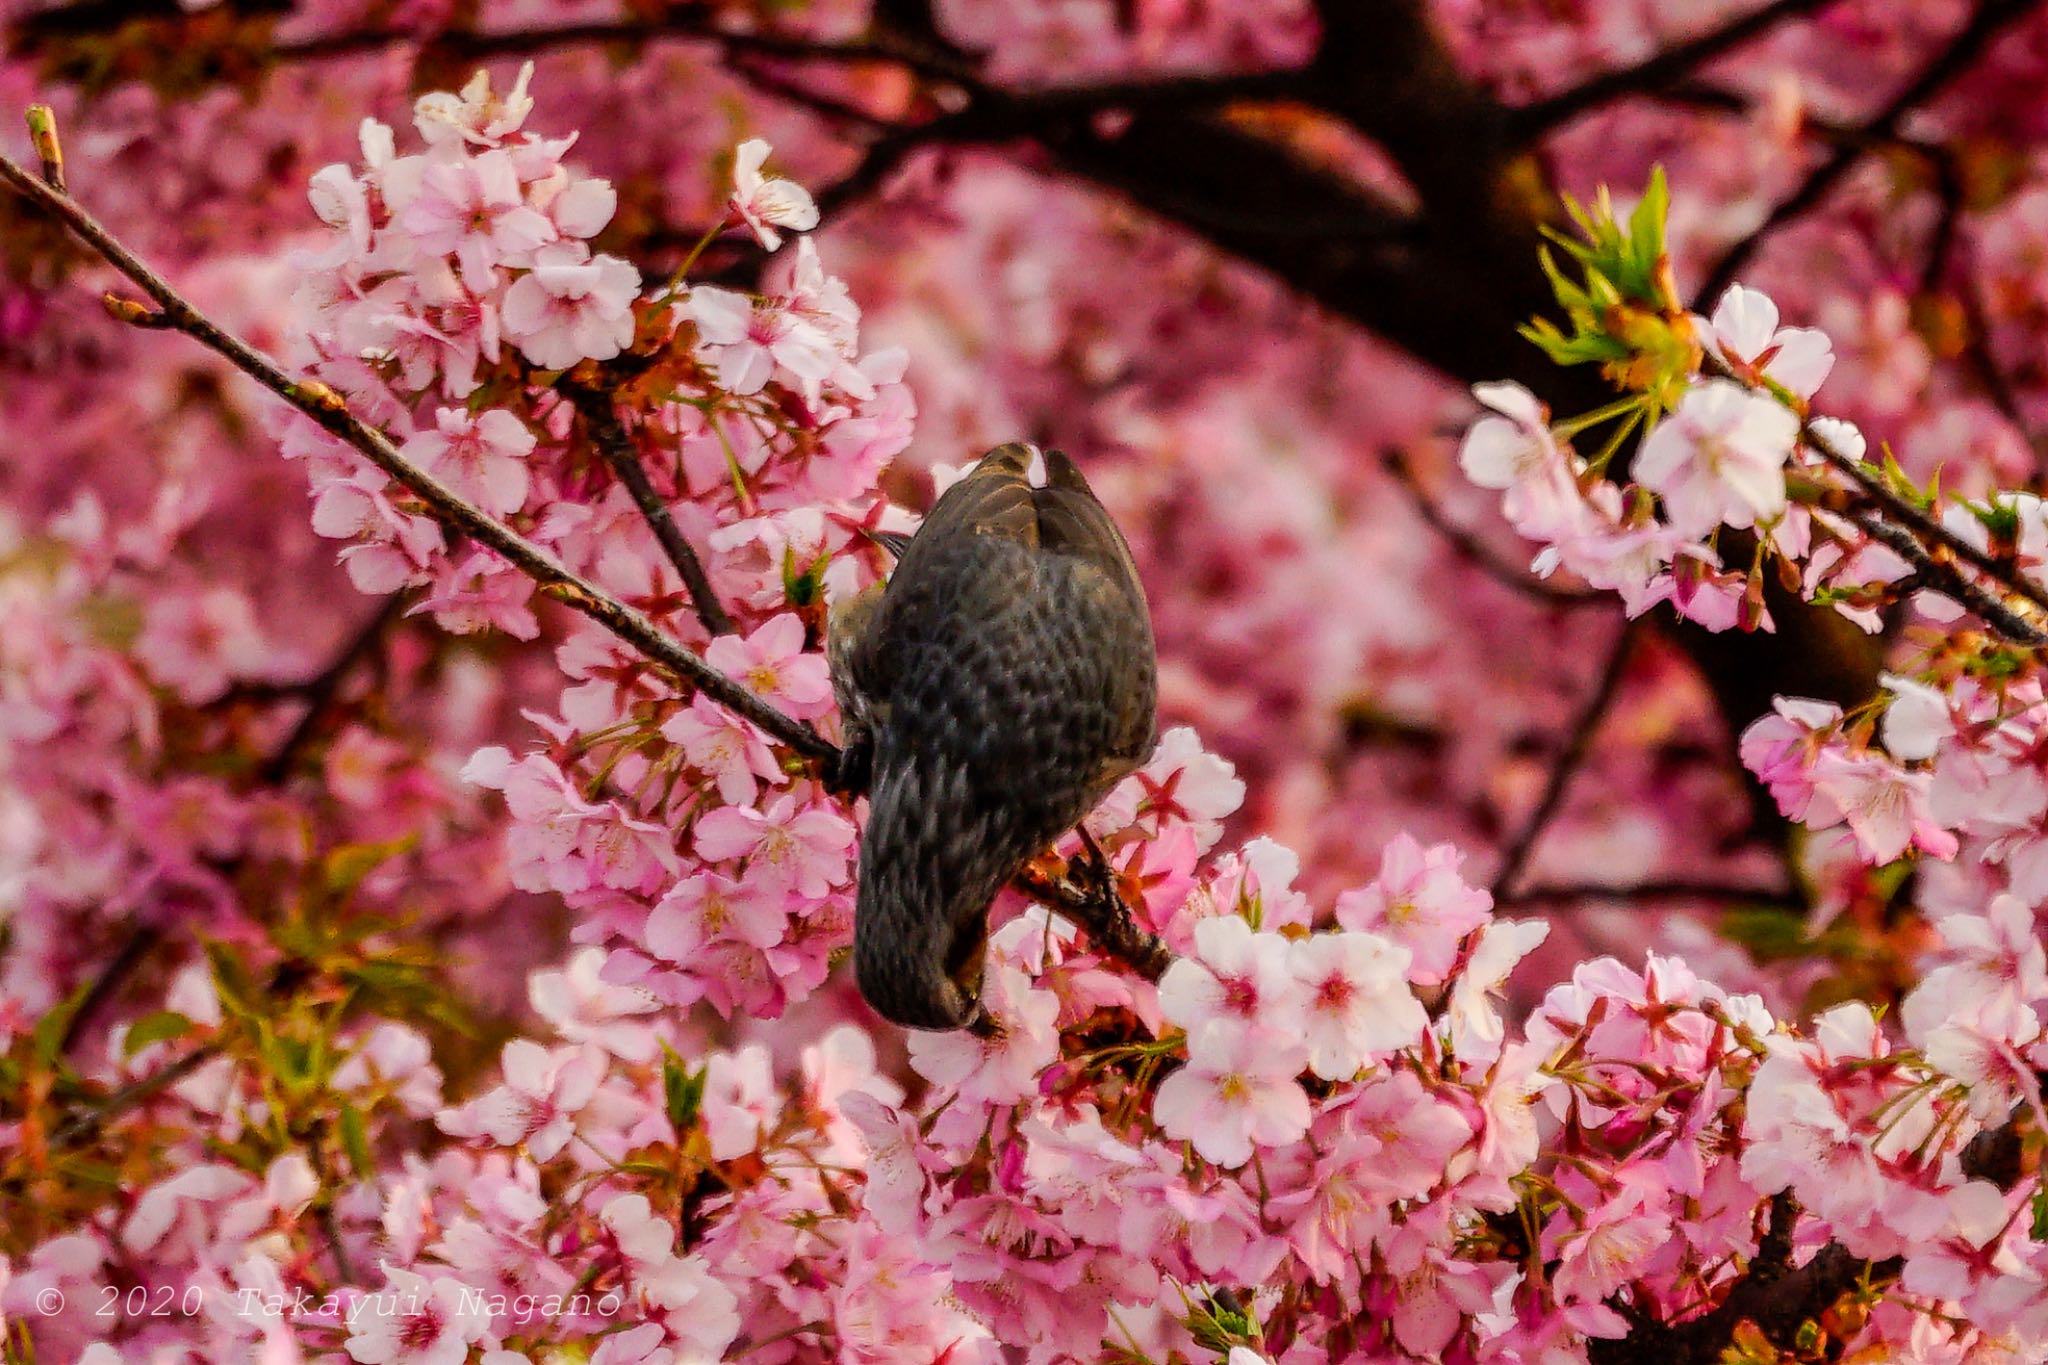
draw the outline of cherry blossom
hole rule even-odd
[[[1190,1061],[1162,1082],[1153,1112],[1164,1133],[1187,1140],[1207,1160],[1228,1168],[1250,1161],[1255,1145],[1276,1146],[1294,1142],[1307,1129],[1311,1113],[1308,1098],[1295,1079],[1300,1069],[1298,1050],[1275,1046],[1259,1035],[1212,1019],[1190,1042]]]
[[[607,255],[591,256],[579,246],[564,243],[536,249],[531,270],[506,289],[501,311],[503,332],[533,364],[548,369],[567,369],[583,359],[604,360],[615,356],[631,341],[634,327],[632,307],[639,279],[629,264]]]
[[[1645,487],[1660,495],[1668,521],[1681,533],[1696,536],[1721,523],[1741,528],[1774,521],[1787,507],[1783,472],[1798,430],[1795,415],[1773,399],[1747,391],[1729,380],[1702,381],[1685,395],[1674,412],[1647,435],[1634,469]]]
[[[778,177],[763,177],[760,171],[772,148],[762,139],[751,139],[740,144],[735,153],[732,209],[765,249],[774,250],[782,243],[777,227],[803,232],[817,227],[820,215],[810,193],[797,183]]]
[[[520,509],[525,503],[529,486],[528,457],[536,445],[536,437],[510,413],[493,410],[472,418],[459,409],[443,408],[437,413],[435,430],[418,432],[406,442],[403,451],[490,512],[500,515]]]
[[[1824,332],[1806,327],[1780,328],[1777,304],[1761,292],[1734,283],[1722,296],[1706,326],[1707,341],[1721,357],[1752,367],[1805,400],[1813,397],[1833,366],[1832,346]]]

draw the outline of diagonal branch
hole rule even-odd
[[[1872,538],[1898,554],[1914,567],[1920,586],[1954,598],[2011,641],[2034,647],[2048,645],[2048,634],[2019,615],[1979,585],[1968,579],[1953,563],[1936,560],[1921,541],[1905,529],[1866,512],[1850,512],[1846,518]]]
[[[269,358],[204,316],[169,284],[123,246],[76,201],[43,183],[9,158],[0,155],[0,178],[64,223],[159,305],[161,325],[187,334],[221,356],[362,455],[425,502],[436,519],[488,547],[533,579],[547,593],[589,618],[650,659],[691,681],[704,693],[809,758],[831,761],[838,750],[807,724],[784,714],[677,642],[641,612],[604,592],[516,531],[483,511],[403,455],[389,438],[351,413],[339,394],[317,381],[297,382]]]
[[[1603,72],[1577,85],[1517,108],[1510,118],[1511,139],[1519,145],[1528,144],[1586,112],[1627,94],[1653,94],[1694,73],[1697,69],[1791,19],[1803,17],[1830,4],[1833,0],[1774,0],[1710,30],[1663,49],[1635,65]]]
[[[265,783],[275,784],[287,777],[324,722],[339,691],[349,674],[378,648],[387,633],[402,617],[406,598],[402,592],[388,595],[368,620],[349,639],[331,663],[317,675],[294,688],[292,694],[306,699],[307,709],[276,751],[263,762],[258,774]]]
[[[610,393],[566,378],[559,386],[583,420],[601,457],[627,490],[689,592],[697,617],[712,637],[733,633],[735,624],[723,608],[698,555],[674,521],[670,508],[653,486],[643,466],[639,452],[620,419]]]
[[[1592,738],[1618,692],[1636,640],[1637,620],[1626,623],[1617,636],[1594,689],[1574,721],[1566,743],[1550,771],[1545,788],[1524,823],[1509,842],[1491,886],[1494,897],[1502,897],[1524,869],[1542,833],[1561,806],[1566,789],[1589,752]]]
[[[1417,516],[1459,554],[1503,586],[1537,600],[1556,605],[1581,606],[1613,602],[1612,594],[1554,583],[1546,579],[1533,578],[1467,528],[1454,523],[1428,495],[1411,465],[1398,451],[1389,450],[1382,457],[1383,466],[1409,496]]]
[[[2038,6],[2041,0],[1980,0],[1969,21],[1922,67],[1918,74],[1859,129],[1859,136],[1845,140],[1801,182],[1792,194],[1773,208],[1762,224],[1727,250],[1710,271],[1698,297],[1708,301],[1718,296],[1748,263],[1772,232],[1814,208],[1862,159],[1867,151],[1895,136],[1903,119],[1963,74],[1992,41]]]

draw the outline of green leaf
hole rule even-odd
[[[161,1010],[142,1017],[130,1026],[124,1038],[124,1056],[131,1057],[142,1049],[152,1044],[182,1037],[193,1029],[193,1021],[178,1011]]]
[[[1669,208],[1669,189],[1663,167],[1659,164],[1652,167],[1650,179],[1643,196],[1630,218],[1631,255],[1634,263],[1647,266],[1654,275],[1665,254],[1665,229]]]
[[[707,1068],[699,1067],[693,1072],[676,1052],[664,1042],[663,1079],[666,1111],[678,1136],[695,1128],[700,1113],[707,1079]]]
[[[238,955],[227,945],[218,941],[208,941],[205,946],[215,988],[224,1010],[241,1018],[257,1018],[263,1015],[264,994]]]
[[[1723,936],[1745,947],[1760,961],[1780,960],[1805,956],[1815,952],[1817,944],[1806,935],[1803,916],[1780,908],[1754,906],[1729,909],[1721,919],[1721,930]]]
[[[369,1144],[365,1119],[361,1110],[351,1102],[343,1101],[340,1107],[338,1126],[342,1146],[353,1168],[360,1177],[368,1178],[375,1172],[375,1165]]]
[[[418,834],[409,834],[387,841],[346,845],[331,852],[323,862],[324,882],[329,892],[339,897],[353,892],[362,881],[383,864],[411,851],[418,845]]]
[[[71,995],[45,1013],[37,1022],[32,1033],[32,1042],[36,1056],[49,1068],[61,1066],[64,1039],[92,988],[92,982],[87,982],[78,987]]]

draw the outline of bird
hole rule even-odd
[[[994,448],[940,497],[912,537],[876,537],[900,555],[891,576],[834,608],[827,625],[827,654],[844,733],[843,785],[867,791],[869,812],[858,855],[853,958],[858,989],[877,1014],[908,1029],[991,1028],[979,1002],[989,907],[1000,888],[1150,757],[1157,738],[1157,660],[1148,606],[1128,544],[1069,456],[1015,442]]]

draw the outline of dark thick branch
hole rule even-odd
[[[1789,1347],[1801,1323],[1817,1319],[1840,1298],[1865,1282],[1882,1283],[1895,1278],[1904,1265],[1900,1257],[1874,1263],[1852,1255],[1838,1244],[1829,1243],[1804,1265],[1775,1273],[1762,1254],[1720,1305],[1699,1317],[1674,1325],[1640,1325],[1624,1339],[1587,1341],[1588,1355],[1594,1365],[1711,1365],[1720,1360],[1742,1322],[1752,1322],[1777,1344]]]

